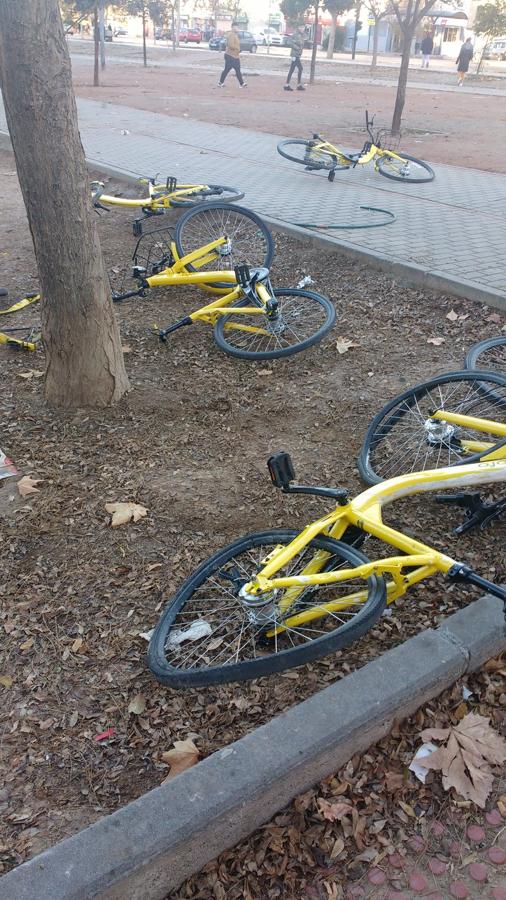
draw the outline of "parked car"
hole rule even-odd
[[[165,40],[167,41],[172,40],[172,31],[169,29],[159,27],[155,29],[155,40]]]
[[[128,29],[124,27],[118,27],[114,32],[114,37],[124,36],[128,36]]]
[[[181,43],[188,43],[190,42],[200,44],[202,40],[202,33],[200,29],[192,28],[190,29],[185,29],[181,30],[179,38]]]
[[[240,47],[241,51],[248,51],[254,54],[257,50],[257,42],[253,34],[247,31],[237,31],[240,41]],[[214,50],[219,50],[224,51],[226,47],[226,36],[224,35],[213,37],[209,42],[209,49]]]
[[[506,38],[502,38],[493,41],[487,45],[483,54],[485,59],[498,60],[506,60]]]
[[[255,39],[259,45],[283,46],[283,36],[275,29],[271,27],[266,27],[266,28],[254,34]]]

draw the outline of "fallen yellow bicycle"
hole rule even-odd
[[[246,535],[206,559],[179,588],[177,569],[170,576],[172,595],[152,635],[148,652],[148,663],[156,678],[171,687],[183,688],[246,680],[300,666],[346,647],[366,633],[379,619],[387,603],[392,603],[414,585],[440,572],[451,580],[471,584],[506,601],[506,590],[475,573],[469,566],[382,522],[382,507],[396,499],[420,493],[506,482],[506,459],[411,473],[377,484],[350,501],[345,490],[294,484],[294,470],[288,453],[279,453],[269,459],[269,469],[274,485],[286,493],[311,494],[332,498],[337,504],[333,510],[301,530],[275,529]],[[369,534],[399,552],[370,561],[358,547]]]
[[[219,347],[230,355],[250,360],[263,360],[288,356],[308,348],[323,338],[334,324],[336,313],[331,301],[317,293],[295,288],[274,289],[270,283],[269,266],[273,256],[273,244],[269,231],[261,219],[249,210],[216,203],[187,212],[178,222],[173,234],[169,228],[150,232],[140,239],[134,252],[132,276],[137,286],[131,290],[115,290],[112,295],[115,302],[146,295],[154,288],[196,285],[208,292],[219,294],[218,298],[159,331],[159,337],[165,341],[170,333],[193,323],[202,322],[213,326],[215,340]],[[209,235],[217,235],[214,240],[209,240]]]
[[[328,181],[334,181],[335,172],[363,166],[372,163],[376,172],[392,180],[407,183],[421,183],[433,181],[435,173],[427,163],[399,150],[400,136],[395,135],[388,129],[382,128],[373,133],[374,117],[370,118],[366,110],[366,128],[369,138],[359,152],[349,152],[328,142],[324,137],[314,133],[310,140],[283,140],[276,146],[280,155],[289,160],[303,165],[307,171],[328,170]]]

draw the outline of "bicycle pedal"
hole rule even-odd
[[[246,264],[234,266],[234,272],[237,282],[241,287],[245,287],[249,285],[251,281],[251,275],[249,266]]]
[[[281,451],[269,457],[267,463],[268,469],[272,483],[277,487],[283,490],[286,489],[295,478],[295,470],[289,453]]]
[[[135,237],[139,237],[143,234],[142,220],[138,219],[134,221],[132,226],[133,234]]]
[[[168,177],[166,180],[166,188],[167,192],[172,192],[176,190],[177,186],[177,178],[175,177]]]

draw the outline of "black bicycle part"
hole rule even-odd
[[[466,510],[464,522],[454,529],[454,534],[462,534],[478,526],[482,531],[493,521],[506,512],[506,498],[502,498],[496,501],[490,502],[483,501],[479,492],[457,492],[459,493],[444,495],[436,495],[436,501],[443,504],[453,504]]]
[[[337,500],[339,505],[346,505],[348,498],[348,494],[346,489],[339,488],[335,489],[324,487],[317,487],[295,484],[292,483],[295,477],[295,470],[289,453],[281,451],[268,458],[267,465],[271,480],[275,487],[279,488],[285,493],[301,493],[327,497]]]
[[[159,330],[158,336],[162,342],[166,342],[167,335],[179,329],[179,328],[193,324],[193,321],[190,316],[187,316],[177,322]]]
[[[202,563],[171,598],[154,630],[148,649],[148,665],[158,681],[175,688],[186,688],[248,680],[303,665],[348,646],[368,631],[379,619],[386,603],[386,589],[384,577],[373,575],[361,581],[362,589],[368,593],[365,602],[358,602],[349,612],[350,618],[332,613],[311,622],[306,636],[303,624],[295,628],[288,627],[276,637],[267,637],[268,621],[262,626],[251,620],[239,592],[261,567],[266,554],[276,547],[289,544],[299,534],[297,530],[277,529],[247,535],[227,546]],[[305,554],[321,551],[331,554],[324,570],[345,564],[355,567],[368,562],[367,556],[348,544],[325,537],[317,537],[299,553],[298,563],[303,569],[307,564]],[[181,627],[188,629],[194,622],[208,627],[206,634],[186,642],[187,651],[179,662]],[[314,604],[313,595],[328,592],[325,586],[312,586],[303,591],[292,614]],[[215,663],[231,647],[230,661]],[[237,572],[237,557],[241,557],[242,579]],[[282,630],[284,619],[273,619]],[[340,589],[349,590],[347,584],[341,582]],[[208,647],[202,641],[209,637],[211,641]],[[288,571],[294,575],[293,560]],[[222,636],[223,627],[228,627],[228,633]],[[206,610],[204,601],[210,604],[210,611]],[[171,646],[171,632],[176,639]]]

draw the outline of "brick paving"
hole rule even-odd
[[[317,225],[362,224],[372,215],[359,209],[361,205],[388,209],[396,215],[396,221],[382,228],[321,232],[327,241],[445,279],[462,288],[463,295],[472,296],[474,292],[498,305],[506,304],[506,175],[435,164],[436,179],[431,183],[416,185],[398,184],[378,175],[370,166],[338,173],[332,185],[323,173],[305,172],[302,167],[283,159],[275,149],[282,136],[168,116],[97,101],[78,99],[81,135],[89,163],[108,166],[130,175],[174,175],[183,181],[211,181],[235,186],[246,192],[243,203],[259,213],[284,224],[306,222]],[[0,131],[7,131],[3,110],[0,106]]]

